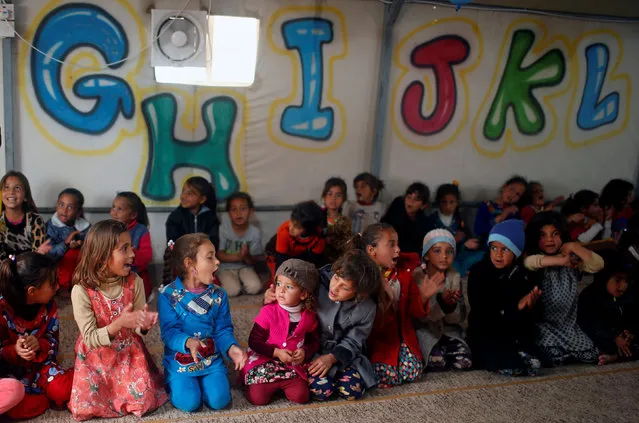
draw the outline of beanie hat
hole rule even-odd
[[[452,246],[455,255],[456,253],[456,242],[454,237],[452,233],[445,229],[434,229],[427,233],[423,241],[423,246],[421,258],[425,256],[433,245],[440,242],[445,242]]]
[[[495,225],[490,232],[488,239],[488,245],[492,242],[500,242],[512,251],[517,258],[520,257],[523,251],[525,243],[524,224],[523,220],[513,220],[515,219],[502,222]]]
[[[310,293],[314,293],[319,279],[319,272],[313,264],[299,259],[288,259],[282,263],[276,272],[275,277],[282,275],[292,280],[301,287],[301,288]]]

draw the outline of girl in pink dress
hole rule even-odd
[[[96,417],[118,417],[128,414],[133,414],[139,417],[158,408],[168,400],[161,375],[148,352],[140,335],[145,335],[157,321],[157,313],[149,312],[145,302],[145,293],[142,279],[131,271],[135,255],[133,251],[131,237],[124,224],[108,219],[93,226],[87,235],[82,248],[82,258],[74,274],[72,296],[74,317],[80,329],[80,334],[76,344],[75,372],[69,409],[76,420],[84,420]]]

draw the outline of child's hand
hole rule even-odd
[[[606,207],[604,211],[605,215],[605,220],[612,220],[613,217],[615,213],[615,208],[613,207]]]
[[[446,289],[442,294],[443,299],[446,304],[452,305],[456,303],[461,297],[461,291],[459,290],[454,290]]]
[[[464,244],[465,247],[470,250],[475,250],[479,248],[479,240],[475,238],[470,238],[472,239],[468,239]]]
[[[293,352],[292,357],[292,363],[296,365],[302,365],[305,359],[305,352],[303,348],[299,348]]]
[[[622,336],[629,342],[633,341],[634,335],[627,330],[625,330],[622,332]]]
[[[32,351],[36,352],[40,350],[40,345],[38,340],[35,336],[31,335],[30,335],[23,337],[24,341],[24,346],[28,349]]]
[[[572,268],[576,268],[580,265],[578,261],[573,259],[570,255],[559,254],[558,256],[554,256],[559,260],[556,265],[557,266]]]
[[[76,236],[80,234],[80,231],[76,230],[74,231],[72,231],[65,240],[64,242],[65,244],[70,246],[71,242],[72,242],[75,240],[75,236]]]
[[[274,284],[271,284],[264,294],[264,305],[270,304],[275,302],[276,301],[276,297],[275,288]]]
[[[622,335],[620,335],[615,338],[615,342],[617,346],[619,355],[626,357],[631,357],[632,353],[629,346],[629,341]]]
[[[333,365],[337,363],[337,359],[331,354],[327,354],[318,357],[311,362],[308,371],[311,376],[321,378],[325,376]]]
[[[135,329],[138,327],[138,320],[139,322],[141,311],[133,311],[133,305],[130,303],[124,307],[119,316],[114,323],[118,322],[117,323],[120,329],[122,328]]]
[[[283,363],[289,363],[293,361],[292,353],[289,351],[284,349],[276,348],[275,349],[273,355],[273,357],[278,359]]]
[[[438,272],[431,277],[426,274],[422,283],[419,288],[421,298],[423,303],[425,303],[434,295],[438,292],[445,282],[445,274],[442,272]]]
[[[82,240],[74,240],[69,243],[69,248],[72,249],[80,248],[82,244]]]
[[[236,345],[232,345],[228,351],[228,355],[232,360],[234,362],[236,371],[242,370],[246,364],[248,360],[248,356],[245,350],[241,349]]]
[[[188,338],[185,345],[186,349],[188,349],[195,363],[197,363],[200,361],[198,355],[198,351],[200,347],[204,348],[206,347],[206,343],[197,338]]]
[[[52,247],[50,238],[48,239],[38,247],[36,251],[37,253],[45,255],[49,253]]]
[[[15,348],[17,355],[26,361],[31,361],[35,358],[36,352],[26,346],[26,337],[19,337],[15,345]]]
[[[144,331],[149,331],[153,326],[157,324],[158,320],[158,312],[150,312],[146,303],[140,315],[138,322],[138,328]]]
[[[532,309],[541,296],[542,292],[536,285],[533,290],[521,299],[518,305],[519,310],[523,310],[525,308]]]

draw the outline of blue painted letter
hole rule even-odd
[[[55,60],[64,61],[76,48],[89,47],[97,50],[108,64],[126,58],[128,54],[128,41],[122,25],[103,9],[90,4],[68,4],[55,9],[46,16],[40,24],[33,39],[33,45],[48,55],[43,55],[34,50],[31,53],[31,79],[38,102],[44,111],[62,125],[72,130],[89,134],[100,134],[106,132],[116,121],[120,112],[128,119],[133,117],[135,108],[133,94],[127,82],[118,77],[105,74],[85,76],[76,81],[73,87],[74,94],[81,98],[96,100],[94,105],[89,112],[80,111],[71,104],[64,93],[61,81],[62,64]],[[122,62],[110,67],[115,70],[124,64]]]
[[[590,130],[612,123],[617,119],[619,108],[619,102],[620,98],[618,92],[611,93],[599,101],[607,72],[609,61],[609,50],[607,46],[600,43],[590,45],[586,49],[587,70],[586,77],[586,81],[582,98],[577,117],[577,124],[581,129]]]
[[[316,141],[325,141],[329,139],[333,131],[334,119],[334,110],[329,107],[320,109],[323,89],[323,63],[322,45],[333,41],[333,25],[331,21],[317,18],[304,18],[285,22],[282,26],[283,38],[288,49],[296,49],[299,53],[303,77],[302,85],[303,95],[301,106],[289,106],[284,110],[281,121],[281,130],[287,134]]]

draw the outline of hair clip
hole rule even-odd
[[[452,183],[454,185],[458,187],[459,187],[460,184],[459,181],[455,180],[453,180]]]
[[[169,240],[167,244],[167,248],[168,247],[170,251],[173,251],[175,243],[173,240]]]
[[[14,262],[16,261],[16,256],[12,254],[8,256],[9,259]]]

